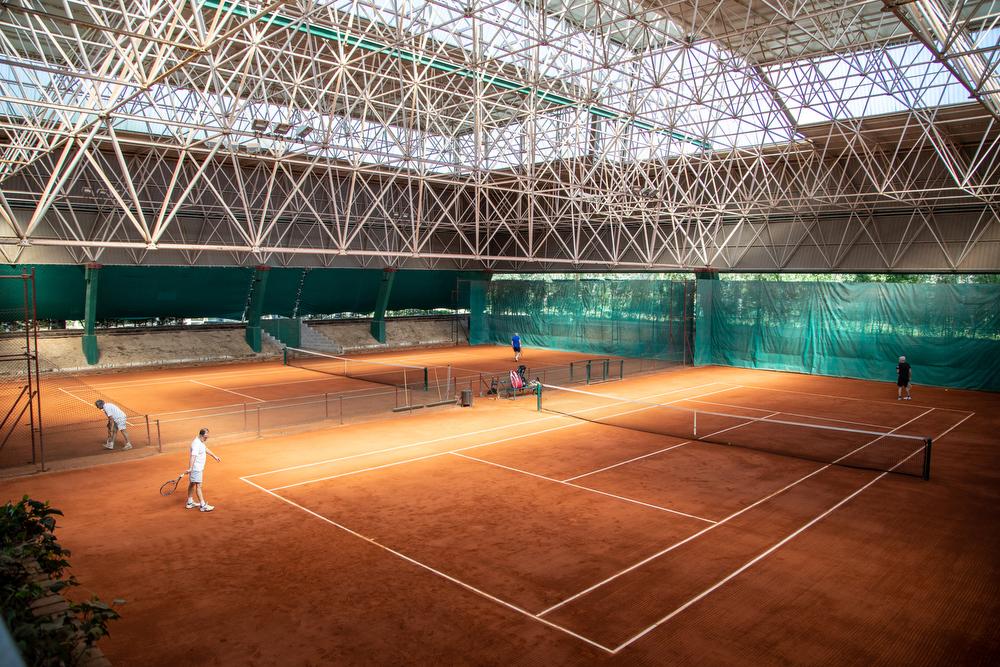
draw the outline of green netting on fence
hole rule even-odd
[[[904,354],[913,367],[914,383],[1000,391],[1000,285],[943,284],[740,282],[701,280],[698,285],[696,364],[713,364],[894,381],[897,358]]]
[[[691,282],[657,280],[557,280],[553,281],[472,281],[470,293],[470,342],[509,344],[512,335],[517,332],[526,346],[628,357],[645,357],[682,362],[690,357],[690,300],[694,287]]]

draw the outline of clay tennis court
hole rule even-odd
[[[348,663],[545,664],[978,663],[997,653],[998,574],[996,400],[993,394],[919,387],[912,402],[894,401],[894,387],[882,383],[710,366],[636,375],[583,388],[607,396],[602,415],[629,412],[632,424],[656,429],[655,414],[644,422],[641,406],[651,403],[745,415],[748,429],[766,429],[764,418],[933,438],[931,479],[831,465],[749,449],[674,438],[538,410],[534,395],[496,401],[477,396],[473,408],[441,407],[395,414],[364,422],[234,439],[214,430],[209,445],[223,460],[207,469],[206,497],[218,507],[210,515],[183,510],[184,493],[161,498],[156,489],[187,466],[184,444],[101,456],[108,464],[1,482],[6,494],[46,498],[67,514],[58,532],[86,593],[125,601],[102,648],[113,664],[339,664]],[[133,408],[153,412],[231,405],[240,393],[250,402],[344,390],[354,382],[272,364],[102,375],[87,382]],[[397,363],[445,364],[474,370],[510,366],[509,351],[499,347],[394,352]],[[542,366],[583,357],[545,352]],[[803,434],[799,445],[821,447],[830,438]]]

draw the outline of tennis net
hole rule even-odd
[[[308,350],[286,347],[284,353],[284,360],[287,365],[336,376],[347,377],[377,384],[424,391],[428,391],[428,367],[410,366],[370,360],[355,359]]]
[[[920,435],[850,428],[831,418],[815,417],[809,422],[786,420],[774,412],[766,416],[759,416],[764,410],[734,407],[731,412],[706,411],[677,405],[598,394],[571,388],[542,384],[538,409],[594,423],[685,440],[735,447],[827,464],[929,478],[932,440]],[[736,412],[756,412],[758,416]]]

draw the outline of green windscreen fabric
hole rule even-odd
[[[247,302],[254,269],[242,267],[123,266],[105,266],[100,269],[97,306],[97,319],[142,319],[154,317],[212,317],[238,320],[242,318]]]
[[[270,268],[261,311],[265,315],[276,315],[284,317],[291,317],[295,307],[299,289],[305,269],[299,268]]]
[[[898,357],[904,354],[913,368],[913,382],[919,384],[1000,391],[1000,285],[940,284],[702,281],[698,294],[699,303],[696,363],[704,363],[893,381]]]
[[[504,281],[472,282],[470,293],[470,342],[508,344],[513,333],[519,333],[524,345],[605,355],[654,358],[682,362],[689,357],[691,329],[688,304],[694,288],[690,282],[655,280],[590,280]]]
[[[411,309],[421,310],[450,309],[455,308],[458,272],[449,271],[400,270],[396,275],[390,295],[388,306],[389,311]]]
[[[41,319],[82,319],[84,315],[86,285],[84,280],[85,270],[83,266],[61,265],[8,265],[0,267],[0,272],[4,275],[18,275],[35,270],[37,317]],[[20,319],[24,316],[16,314],[24,307],[23,286],[21,281],[5,280],[0,282],[0,308],[7,319]]]

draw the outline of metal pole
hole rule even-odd
[[[28,274],[21,273],[23,294],[25,345],[24,352],[26,377],[28,386],[29,437],[31,441],[32,457],[32,465],[36,464],[38,457],[35,440],[34,397],[31,363],[31,323],[32,319],[29,311]],[[44,460],[41,468],[44,472]]]
[[[145,419],[147,436],[147,446],[151,446],[152,442],[151,441],[151,431],[149,414],[144,415]]]
[[[162,453],[162,440],[160,428],[160,421],[158,418],[156,421],[156,431],[157,435],[158,451]]]
[[[932,438],[927,438],[925,442],[925,452],[923,470],[922,476],[924,480],[930,480],[930,469],[932,446]]]
[[[542,412],[542,384],[536,384],[535,388],[536,394],[536,408],[537,412]]]

